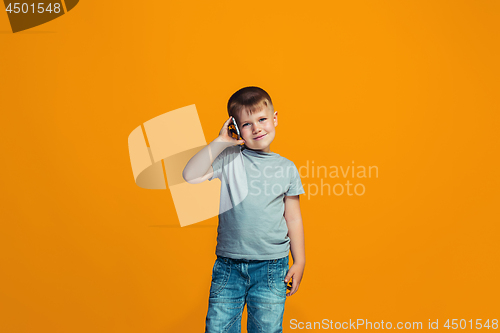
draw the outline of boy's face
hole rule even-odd
[[[275,136],[275,128],[278,124],[277,119],[277,111],[273,113],[266,107],[261,110],[261,111],[248,115],[246,111],[242,111],[238,120],[238,126],[242,137],[245,141],[245,144],[248,148],[256,150],[261,150],[266,152],[270,152],[270,145]]]

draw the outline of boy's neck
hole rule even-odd
[[[249,148],[249,147],[245,145],[246,148],[253,151],[259,151],[269,153],[271,153],[270,146],[265,147],[267,148],[261,149],[255,149]]]

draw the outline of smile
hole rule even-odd
[[[265,134],[256,138],[253,139],[255,140],[260,140],[268,134]]]

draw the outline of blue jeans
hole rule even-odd
[[[265,260],[257,260],[235,259],[217,256],[212,273],[212,279],[210,291],[205,333],[241,333],[241,318],[245,304],[247,304],[247,333],[281,333],[287,289],[284,279],[289,270],[288,263],[288,256],[279,259]]]

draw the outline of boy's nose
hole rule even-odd
[[[256,125],[254,128],[254,129],[253,133],[255,134],[259,134],[257,133],[261,132],[261,128],[260,127]]]

